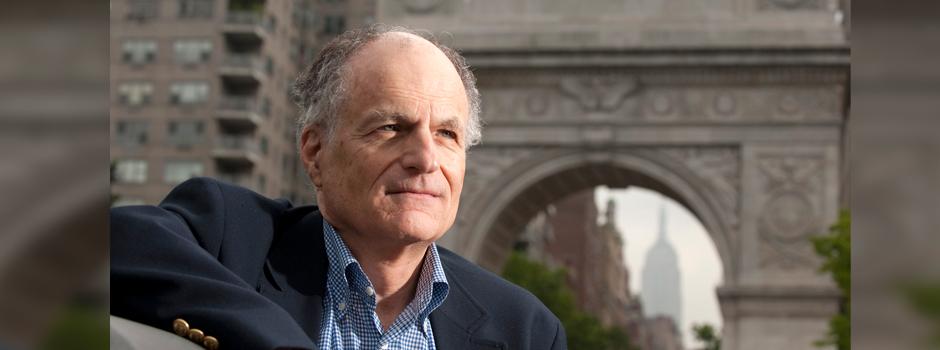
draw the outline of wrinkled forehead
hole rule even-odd
[[[420,72],[431,71],[439,74],[451,71],[459,80],[459,75],[448,58],[437,46],[426,39],[411,33],[395,32],[390,32],[383,34],[356,50],[349,59],[346,67],[347,74],[358,76],[366,75],[368,79],[373,79],[378,75],[389,71],[416,70]],[[447,78],[446,75],[439,78]]]
[[[348,91],[349,95],[373,99],[391,91],[407,90],[424,94],[429,97],[459,100],[461,105],[466,103],[466,92],[459,74],[451,61],[436,45],[421,37],[406,33],[395,32],[387,33],[362,47],[349,60],[345,70]]]

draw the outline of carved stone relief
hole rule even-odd
[[[830,0],[758,0],[758,10],[823,10],[829,8],[829,4],[834,2]]]
[[[843,112],[843,88],[837,85],[780,86],[657,84],[642,83],[642,79],[626,75],[616,75],[609,77],[580,77],[558,78],[554,83],[541,81],[526,86],[524,76],[511,85],[482,86],[484,118],[488,121],[567,121],[579,122],[590,120],[665,123],[723,123],[771,121],[776,122],[838,122]]]
[[[809,236],[822,231],[823,181],[823,173],[824,161],[822,156],[792,155],[766,155],[757,159],[757,166],[760,171],[762,191],[765,199],[758,214],[758,229],[760,236],[760,267],[765,268],[773,268],[785,270],[800,269],[815,266],[816,261],[809,242]]]
[[[669,157],[680,162],[704,181],[718,197],[724,210],[729,216],[728,222],[733,226],[737,226],[740,203],[741,173],[740,158],[740,150],[736,147],[664,147],[659,150]]]
[[[619,77],[608,77],[594,76],[592,77],[575,77],[562,79],[560,83],[561,91],[566,95],[575,99],[586,112],[591,112],[600,111],[609,112],[618,109],[623,101],[629,96],[637,90],[638,84],[636,79],[632,77],[621,78]]]
[[[481,148],[479,149],[472,149],[468,155],[464,185],[462,192],[462,199],[472,199],[473,196],[482,192],[487,184],[492,184],[492,182],[514,165],[532,157],[538,151],[528,148],[501,148],[497,149],[489,148]]]
[[[408,12],[418,14],[425,14],[433,12],[440,4],[443,0],[398,0],[402,2]]]

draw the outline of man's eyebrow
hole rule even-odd
[[[369,114],[371,118],[370,117],[369,121],[377,121],[375,120],[402,122],[407,121],[407,117],[401,113],[397,112],[386,111],[379,109],[372,109]]]
[[[447,128],[457,130],[463,129],[463,126],[459,119],[455,116],[449,116],[439,123],[440,127]]]
[[[380,121],[384,122],[407,123],[411,121],[407,114],[405,114],[398,112],[387,111],[380,109],[372,109],[369,114],[371,117],[368,122],[373,122]],[[452,115],[444,117],[442,121],[438,123],[439,127],[457,130],[463,129],[464,127],[458,117]]]

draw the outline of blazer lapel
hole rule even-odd
[[[328,261],[325,252],[322,229],[322,217],[318,211],[300,210],[304,206],[287,212],[281,223],[286,223],[284,227],[276,227],[277,231],[264,267],[264,273],[257,287],[259,292],[285,309],[300,325],[314,343],[319,336],[322,314],[322,305],[325,289]]]
[[[487,321],[488,317],[485,311],[480,305],[462,286],[457,275],[451,272],[445,264],[444,269],[450,287],[448,295],[444,301],[430,316],[436,347],[440,349],[476,349],[480,350],[505,349],[505,344],[495,341],[474,336],[474,332]]]

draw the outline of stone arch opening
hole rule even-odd
[[[492,271],[499,271],[508,257],[512,246],[530,219],[546,206],[578,191],[604,185],[613,188],[641,187],[653,190],[682,204],[702,223],[712,240],[722,263],[723,282],[725,286],[734,284],[737,267],[735,242],[731,223],[728,222],[717,194],[690,170],[651,149],[626,150],[558,152],[517,164],[486,188],[472,210],[480,213],[472,224],[461,225],[470,232],[463,232],[458,243],[465,255]]]

